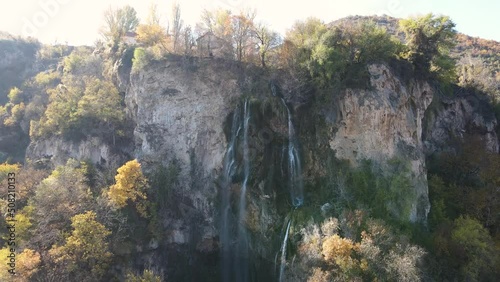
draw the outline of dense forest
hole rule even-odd
[[[0,72],[0,208],[2,212],[0,223],[0,281],[201,281],[221,281],[220,253],[195,261],[181,255],[173,265],[166,266],[135,259],[140,254],[164,244],[170,216],[182,219],[186,212],[178,203],[181,168],[177,160],[161,165],[149,166],[133,153],[135,121],[126,104],[122,73],[126,69],[134,77],[165,61],[176,62],[187,74],[197,72],[200,64],[211,61],[259,76],[286,77],[290,85],[308,95],[314,110],[333,103],[346,89],[370,89],[370,64],[388,65],[402,81],[414,78],[426,81],[433,87],[436,101],[457,95],[479,97],[481,108],[500,120],[500,43],[458,34],[450,17],[433,15],[404,19],[381,17],[349,17],[329,24],[314,18],[296,22],[283,36],[257,20],[254,11],[231,12],[224,10],[205,11],[196,27],[184,25],[179,5],[174,4],[168,26],[163,26],[157,7],[152,6],[148,17],[140,22],[131,6],[107,10],[101,38],[92,46],[43,45],[33,38],[17,38],[2,33],[0,41],[0,63],[8,66]],[[409,168],[397,159],[389,161],[388,173],[383,173],[368,159],[355,167],[329,153],[324,155],[325,171],[318,180],[304,183],[309,201],[291,213],[295,222],[288,246],[286,281],[495,281],[500,274],[499,186],[500,155],[486,148],[484,141],[472,132],[456,138],[448,150],[436,151],[426,157],[430,212],[421,220],[409,220],[412,186],[407,176]],[[96,163],[86,159],[68,159],[64,165],[54,165],[50,157],[29,160],[28,145],[57,137],[64,142],[99,139],[127,158],[118,164]],[[9,274],[9,256],[15,248],[15,275]],[[260,106],[276,111],[281,102],[265,101]],[[336,204],[331,209],[317,208],[326,197]],[[188,276],[199,263],[204,276]],[[248,230],[259,229],[258,224],[248,219]],[[265,86],[253,85],[252,91],[258,92]],[[282,221],[272,230],[279,235]],[[6,187],[15,186],[15,197]]]

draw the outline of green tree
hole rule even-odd
[[[285,39],[289,41],[294,44],[298,48],[304,48],[311,49],[316,46],[320,39],[323,34],[328,30],[326,25],[318,18],[311,17],[303,21],[298,21],[294,23],[291,29],[287,31]]]
[[[71,218],[71,225],[73,229],[72,233],[66,240],[65,244],[61,246],[53,246],[49,253],[56,264],[62,265],[68,276],[75,281],[99,281],[105,273],[109,265],[112,254],[109,251],[107,237],[112,233],[103,225],[96,220],[96,213],[92,211],[88,211],[85,213],[76,215]]]
[[[38,86],[43,87],[52,86],[52,87],[57,85],[60,81],[59,73],[57,72],[48,72],[44,71],[39,73],[35,76],[35,81]],[[64,61],[65,66],[69,65],[66,61],[67,56]]]
[[[116,130],[122,127],[125,117],[121,102],[121,98],[118,91],[113,83],[95,78],[87,80],[83,97],[78,101],[77,110],[74,114],[76,126],[81,131],[100,136],[108,136],[112,138],[114,145],[115,143]]]
[[[311,60],[312,51],[319,42],[321,37],[328,31],[327,26],[320,20],[316,18],[309,18],[304,21],[299,21],[295,22],[291,29],[287,31],[284,41],[279,49],[279,65],[288,70],[293,77],[301,78],[310,76],[311,72],[309,64]]]
[[[318,84],[323,87],[333,86],[340,87],[346,86],[353,87],[364,87],[368,82],[367,64],[387,61],[390,57],[394,56],[398,47],[397,43],[386,30],[377,26],[373,22],[367,21],[362,21],[353,25],[346,25],[336,26],[323,33],[317,40],[313,35],[313,42],[301,39],[311,45],[311,57],[307,63],[307,67]]]
[[[455,45],[456,32],[455,28],[455,24],[448,16],[436,16],[431,13],[421,17],[404,19],[399,22],[400,29],[405,33],[406,43],[408,50],[402,55],[415,65],[415,70],[422,74],[430,73],[435,75],[444,82],[452,82],[456,79],[455,66],[454,60],[450,57],[449,52]]]
[[[266,67],[267,55],[269,51],[278,46],[280,42],[280,38],[278,33],[271,31],[268,27],[261,23],[254,27],[253,32],[259,43],[259,51],[260,59],[262,67]]]
[[[150,61],[150,54],[143,48],[139,47],[139,48],[134,49],[134,56],[132,60],[132,72],[136,72],[143,69]]]
[[[76,77],[70,76],[62,80],[63,81],[62,85],[47,91],[49,95],[49,103],[46,109],[37,126],[32,129],[32,137],[37,137],[51,135],[62,135],[69,132],[74,122],[76,112],[78,108],[78,103],[83,95],[85,87],[84,83]]]
[[[9,101],[9,102],[13,104],[17,104],[21,103],[24,99],[23,95],[23,91],[16,87],[15,87],[10,90],[8,95]]]
[[[117,47],[122,37],[128,32],[132,32],[136,29],[139,24],[139,20],[136,12],[134,8],[128,5],[124,7],[116,9],[110,8],[106,10],[104,15],[105,25],[102,29],[101,33],[107,41],[112,43],[114,48]]]
[[[455,220],[451,236],[451,242],[455,247],[452,251],[452,255],[454,259],[459,261],[460,265],[459,271],[461,278],[465,281],[494,281],[495,273],[499,271],[494,269],[498,262],[499,256],[498,248],[494,245],[493,241],[487,230],[483,227],[479,221],[469,217],[461,216]]]
[[[38,137],[52,135],[61,135],[67,138],[81,139],[87,136],[97,136],[107,138],[106,141],[115,142],[115,137],[123,135],[121,131],[124,127],[124,121],[125,117],[122,105],[122,100],[115,86],[111,82],[92,77],[85,76],[81,77],[71,75],[64,78],[62,84],[55,88],[47,91],[50,95],[49,100],[49,104],[44,114],[38,123],[34,123],[30,132],[32,137]]]
[[[143,273],[142,275],[136,275],[132,273],[128,273],[126,277],[126,282],[161,282],[162,280],[162,276],[160,275],[156,275],[152,270],[146,269]]]

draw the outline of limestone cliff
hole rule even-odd
[[[61,137],[55,136],[31,142],[26,151],[26,158],[31,161],[43,164],[49,164],[52,166],[64,165],[71,158],[84,161],[89,161],[96,166],[107,168],[114,170],[120,166],[132,156],[126,152],[126,148],[121,148],[107,143],[96,137],[90,137],[84,140],[78,141],[74,141],[66,140]]]
[[[235,99],[242,95],[235,74],[216,70],[217,64],[202,63],[196,71],[184,68],[179,61],[163,61],[131,74],[130,85],[125,98],[128,111],[135,122],[134,136],[136,149],[135,156],[145,163],[167,164],[173,160],[177,160],[181,169],[178,204],[202,219],[196,230],[190,230],[188,220],[181,218],[170,222],[169,242],[184,243],[196,232],[209,239],[217,235],[214,219],[214,204],[217,193],[215,183],[216,177],[220,173],[226,148],[226,138],[223,130],[226,117],[233,109]]]
[[[331,105],[322,105],[322,111],[312,105],[315,93],[300,94],[285,75],[256,75],[233,62],[214,60],[187,61],[181,58],[151,62],[139,71],[117,67],[116,83],[124,94],[127,114],[133,122],[133,149],[117,148],[93,138],[78,142],[71,142],[56,138],[31,142],[26,157],[34,161],[49,157],[54,164],[62,164],[70,157],[116,167],[128,158],[138,158],[147,172],[159,165],[168,165],[175,160],[180,168],[180,179],[173,192],[175,199],[170,211],[162,217],[165,234],[159,245],[174,248],[181,254],[188,248],[192,252],[211,254],[218,253],[219,222],[218,217],[220,182],[229,138],[228,134],[233,114],[244,97],[250,97],[252,116],[249,133],[252,164],[249,186],[247,227],[254,237],[253,251],[270,264],[280,230],[279,220],[283,219],[290,208],[286,201],[284,180],[268,173],[282,170],[284,146],[288,137],[286,114],[289,105],[296,126],[298,141],[301,145],[306,182],[313,182],[328,170],[324,165],[325,150],[355,166],[365,159],[371,160],[383,170],[394,158],[402,161],[407,168],[414,196],[411,203],[410,221],[424,221],[430,208],[427,183],[426,154],[445,149],[452,136],[460,136],[461,132],[474,132],[486,140],[490,150],[498,152],[498,139],[495,132],[497,124],[491,110],[470,106],[475,102],[464,96],[434,99],[437,95],[429,83],[414,78],[404,81],[395,74],[389,66],[378,64],[369,66],[370,84],[369,89],[348,89],[337,95]],[[269,86],[275,83],[281,86],[281,93],[275,97]],[[230,189],[237,195],[240,191],[237,178]],[[323,212],[319,207],[309,207],[316,212]],[[322,134],[310,134],[310,127]],[[266,177],[275,179],[270,183]]]
[[[424,114],[433,97],[433,91],[429,84],[423,81],[412,80],[407,85],[394,75],[390,69],[384,65],[371,65],[369,68],[372,90],[356,90],[348,89],[339,101],[335,102],[340,110],[336,133],[332,132],[329,143],[331,148],[336,152],[336,156],[341,159],[347,159],[355,164],[362,159],[372,160],[381,165],[386,164],[390,159],[397,158],[409,163],[412,183],[416,193],[416,197],[411,209],[411,220],[424,219],[430,208],[428,200],[427,185],[427,173],[425,165],[424,145],[422,139],[423,122]]]
[[[461,141],[466,136],[475,136],[480,138],[484,143],[487,150],[494,153],[499,153],[499,140],[497,134],[497,121],[489,103],[487,101],[487,97],[478,95],[477,93],[465,91],[461,89],[456,89],[453,96],[439,96],[434,102],[427,113],[426,126],[424,133],[425,153],[429,155],[440,151],[456,149],[456,143]]]

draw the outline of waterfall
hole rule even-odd
[[[245,224],[246,216],[246,192],[250,175],[249,134],[250,108],[248,98],[244,103],[242,110],[240,106],[234,111],[231,129],[231,134],[224,161],[223,182],[221,202],[222,207],[221,211],[221,228],[220,233],[222,265],[222,281],[226,282],[235,281],[240,281],[244,282],[249,280],[249,248],[247,229]],[[231,186],[234,177],[241,167],[242,166],[243,181],[241,186],[239,203],[237,209],[237,218],[236,212],[231,209]],[[238,158],[238,154],[240,147],[243,153],[242,159]],[[243,110],[243,119],[241,116]]]
[[[231,138],[230,138],[224,162],[222,198],[222,215],[220,237],[222,248],[222,281],[227,282],[231,281],[231,270],[233,267],[231,247],[231,233],[232,228],[230,220],[231,211],[230,198],[231,197],[230,190],[231,183],[237,167],[236,158],[236,146],[237,138],[241,129],[239,107],[234,112],[231,130]]]
[[[294,128],[292,120],[292,116],[289,108],[283,98],[281,98],[283,105],[286,107],[288,116],[288,174],[289,188],[292,205],[295,207],[298,207],[302,205],[304,200],[303,197],[303,185],[301,164],[298,149]]]
[[[243,172],[244,178],[240,192],[238,227],[237,245],[238,244],[237,250],[238,266],[237,277],[236,281],[242,281],[240,282],[248,281],[248,236],[245,224],[246,214],[246,195],[247,185],[250,173],[250,163],[249,154],[248,133],[249,128],[248,124],[250,119],[250,112],[248,103],[248,99],[246,99],[244,105],[243,135]]]
[[[250,146],[249,142],[251,114],[249,99],[245,99],[244,103],[240,104],[233,114],[229,141],[224,161],[221,192],[221,228],[220,232],[222,277],[222,282],[246,282],[250,280],[250,237],[246,226],[247,212],[247,191],[250,186],[251,174]],[[292,206],[296,209],[304,204],[301,162],[299,154],[299,148],[292,119],[291,111],[283,98],[280,99],[287,110],[288,118],[288,143],[282,148],[281,157],[281,175],[287,179],[286,183],[289,190]],[[287,246],[292,220],[293,210],[286,224],[284,236],[280,250],[276,254],[276,270],[277,266],[278,256],[280,256],[279,281],[283,281],[286,264]],[[238,197],[233,192],[231,187],[235,179],[241,179],[241,184]],[[271,85],[273,96],[278,97],[276,87]]]
[[[283,276],[286,264],[286,250],[289,233],[289,231],[291,224],[292,219],[290,218],[287,225],[283,242],[280,250],[281,250],[280,269],[279,278],[279,282],[282,282],[284,277]]]

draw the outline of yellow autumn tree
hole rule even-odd
[[[163,27],[158,24],[140,24],[137,29],[137,41],[147,47],[158,45],[164,48],[166,48],[167,39],[167,35],[166,31]]]
[[[133,160],[126,163],[117,170],[117,174],[115,177],[115,184],[110,187],[108,194],[109,199],[112,205],[122,208],[130,204],[134,205],[141,216],[146,217],[146,198],[147,200],[146,192],[148,185],[147,179],[142,172],[140,163],[137,160]]]
[[[8,264],[10,260],[8,256],[11,255],[9,247],[0,250],[0,281],[4,281],[23,282],[30,281],[30,278],[38,271],[41,261],[41,257],[39,253],[30,249],[25,249],[20,253],[17,254],[15,258],[15,266],[14,275],[9,272],[10,267]]]
[[[149,14],[145,24],[139,24],[136,31],[137,35],[137,41],[141,44],[146,47],[158,47],[163,50],[167,49],[167,41],[168,36],[167,31],[160,23],[161,22],[161,18],[158,12],[157,5],[153,4],[150,7]]]
[[[111,233],[105,226],[96,220],[96,213],[92,211],[87,211],[86,213],[76,215],[71,218],[73,230],[71,234],[66,240],[65,245],[59,246],[53,246],[49,253],[53,260],[58,266],[62,266],[64,275],[71,277],[76,281],[99,281],[107,270],[112,255],[108,249],[108,243],[106,239]]]
[[[338,265],[341,269],[346,270],[354,268],[358,264],[359,264],[357,260],[352,257],[353,255],[359,248],[358,244],[354,243],[349,239],[340,237],[340,236],[336,234],[325,239],[322,246],[323,248],[322,253],[325,260],[329,263]]]
[[[0,165],[0,181],[2,181],[7,178],[8,178],[10,172],[11,173],[18,173],[21,168],[22,167],[18,164],[13,164],[3,163],[1,164]]]

